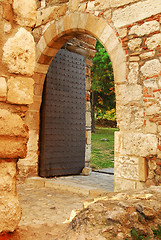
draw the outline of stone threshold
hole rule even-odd
[[[114,168],[107,168],[105,169],[99,169],[98,170],[96,169],[91,171],[101,173],[105,174],[114,175]]]
[[[50,178],[34,177],[30,177],[25,180],[25,183],[39,187],[43,187],[50,188],[57,190],[63,191],[67,191],[81,195],[93,197],[95,197],[109,193],[109,192],[102,188],[98,188],[90,186],[86,186],[81,184],[74,183],[71,181],[70,183],[68,180],[68,183],[65,179],[61,180],[57,178]]]

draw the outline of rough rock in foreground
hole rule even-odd
[[[109,193],[108,195],[99,198],[90,203],[85,203],[84,209],[79,212],[69,225],[66,233],[59,239],[68,240],[92,240],[119,239],[117,240],[126,239],[132,239],[130,232],[134,227],[139,236],[150,236],[150,239],[154,239],[152,228],[157,229],[159,224],[161,226],[161,187],[152,187],[141,192],[135,192],[113,193],[115,194]]]

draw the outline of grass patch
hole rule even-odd
[[[96,133],[92,133],[92,137],[91,138],[92,142],[91,161],[91,167],[96,169],[109,168],[115,167],[114,166],[114,132],[118,130],[117,128],[112,128],[96,127],[95,132]],[[107,139],[107,141],[101,141],[101,139]]]

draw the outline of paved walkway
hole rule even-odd
[[[92,172],[91,175],[87,176],[78,175],[78,176],[60,177],[60,179],[65,181],[72,182],[78,184],[85,185],[83,186],[88,186],[94,188],[103,189],[109,191],[113,191],[114,177],[114,175],[110,173],[114,173],[113,172],[113,169],[103,169],[96,172]]]
[[[51,178],[43,178],[37,177],[27,178],[26,183],[32,184],[43,187],[48,187],[59,190],[68,190],[68,191],[86,195],[89,195],[95,192],[99,192],[100,190],[100,193],[106,191],[113,191],[114,181],[113,169],[103,169],[95,172],[93,172],[88,176],[79,175]]]

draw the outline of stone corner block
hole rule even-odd
[[[130,155],[134,156],[145,157],[149,155],[156,155],[157,153],[157,142],[158,144],[157,136],[154,134],[145,134],[141,133],[129,132],[130,133],[125,133],[122,139],[121,151],[126,152],[124,153]]]
[[[145,182],[147,178],[147,170],[148,172],[147,167],[146,159],[142,157],[140,157],[139,160],[139,180],[143,182]]]
[[[134,156],[124,156],[122,155],[116,156],[117,154],[115,156],[115,173],[117,177],[132,180],[139,180],[139,169],[138,164],[139,160],[138,157]]]
[[[34,81],[32,78],[16,77],[17,78],[11,77],[8,81],[7,85],[8,85],[7,101],[11,103],[18,104],[32,104],[33,102],[33,87]]]

